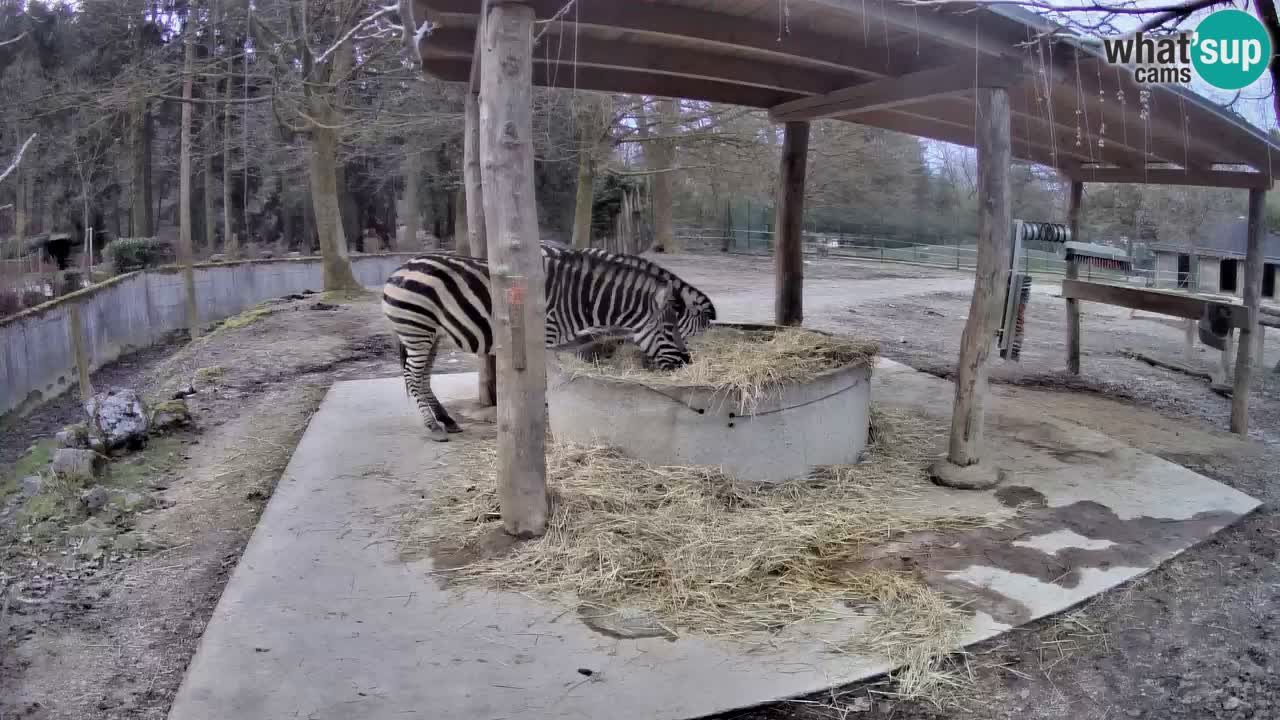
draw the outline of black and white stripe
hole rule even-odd
[[[578,346],[603,336],[624,337],[636,343],[654,368],[671,369],[689,362],[680,327],[698,327],[704,321],[683,317],[705,306],[676,300],[692,288],[667,271],[655,272],[645,265],[603,255],[557,248],[544,243],[541,249],[546,280],[546,347],[555,348]],[[434,440],[445,441],[448,433],[462,431],[430,390],[430,376],[441,332],[448,335],[461,350],[482,355],[493,353],[492,306],[488,266],[484,260],[435,252],[413,258],[394,272],[384,285],[382,308],[399,340],[402,369],[408,391],[415,400]],[[706,296],[693,289],[689,297]]]

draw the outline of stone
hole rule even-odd
[[[24,496],[33,496],[39,494],[43,489],[45,481],[43,477],[38,475],[33,475],[22,478],[21,485],[21,491]]]
[[[209,261],[214,263],[221,262],[225,262],[227,258],[225,254],[213,254],[209,256]]]
[[[1241,706],[1242,702],[1237,696],[1230,696],[1224,700],[1222,704],[1223,709],[1228,711],[1237,709]]]
[[[111,496],[105,489],[100,486],[96,486],[81,493],[80,498],[81,504],[89,514],[94,514],[101,510],[111,500]]]
[[[149,426],[149,412],[140,394],[130,389],[115,389],[97,395],[84,404],[88,415],[91,435],[99,439],[109,452],[122,448],[139,449],[145,445]]]
[[[154,433],[161,433],[192,425],[192,417],[186,402],[181,399],[171,399],[155,405],[151,410],[151,416],[149,422],[149,430]]]
[[[930,476],[935,484],[958,489],[975,490],[987,489],[1008,480],[1008,472],[988,464],[978,463],[963,467],[954,464],[942,457],[930,466]]]
[[[76,423],[71,425],[66,426],[63,430],[56,433],[55,437],[60,446],[66,448],[77,448],[86,449],[90,447],[90,437],[88,424],[82,423]]]
[[[110,550],[113,544],[113,540],[110,536],[92,535],[84,539],[75,552],[78,557],[86,559],[93,559],[99,557],[109,550]]]
[[[124,553],[136,553],[142,551],[151,550],[159,547],[159,543],[149,534],[143,531],[132,531],[117,536],[114,541],[114,548],[118,551]]]
[[[112,499],[112,504],[124,512],[137,512],[155,507],[157,504],[156,498],[152,495],[133,491],[127,491],[122,493],[117,493]]]
[[[56,475],[83,485],[88,484],[102,475],[107,463],[107,457],[93,450],[83,449],[61,448],[56,451],[50,465],[52,472]]]

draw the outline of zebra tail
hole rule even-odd
[[[402,375],[406,392],[406,396],[412,398],[409,386],[407,372],[407,349],[401,340],[397,336],[396,341],[399,351],[399,361],[402,371]]]

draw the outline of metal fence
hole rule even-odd
[[[971,271],[976,268],[976,247],[972,245],[945,245],[905,242],[900,240],[857,235],[803,232],[804,252],[808,256],[851,259],[883,263],[899,263]],[[675,232],[683,247],[692,252],[718,251],[739,254],[772,255],[774,233],[769,230],[735,228],[730,234],[720,227],[676,226]],[[1079,272],[1081,279],[1095,279],[1147,287],[1175,288],[1198,284],[1196,277],[1187,278],[1184,273],[1135,268],[1129,272],[1097,268],[1082,263]],[[1066,262],[1062,255],[1052,252],[1027,248],[1020,264],[1022,271],[1038,275],[1063,277],[1066,273]],[[1197,288],[1202,291],[1217,292],[1217,288]]]

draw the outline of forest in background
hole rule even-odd
[[[95,256],[119,238],[156,238],[180,255],[237,257],[253,251],[315,253],[454,246],[466,220],[461,178],[463,89],[426,78],[403,51],[395,10],[361,0],[83,0],[73,3],[3,0],[0,11],[0,171],[25,147],[21,160],[0,182],[0,238],[7,262],[29,255],[53,234],[66,234],[69,248],[83,248],[86,228],[93,228]],[[745,207],[757,225],[770,224],[782,133],[764,112],[700,102],[540,89],[535,94],[537,202],[544,238],[642,251],[652,245],[676,251],[675,227],[741,224]],[[821,121],[813,125],[804,223],[807,230],[940,244],[972,244],[976,219],[974,154],[966,149],[848,123]],[[1085,204],[1085,240],[1192,242],[1215,224],[1244,214],[1245,192],[1196,188],[1089,184]],[[1013,171],[1013,216],[1039,220],[1064,220],[1065,183],[1046,168],[1019,164]],[[644,230],[628,244],[616,245],[620,214],[644,216]],[[1269,205],[1269,224],[1280,227],[1279,202]]]

